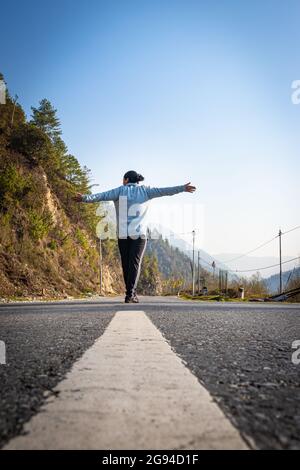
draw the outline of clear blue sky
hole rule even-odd
[[[46,96],[57,109],[62,123],[63,135],[71,153],[90,168],[100,191],[119,185],[123,173],[130,168],[143,173],[149,185],[177,185],[191,180],[199,187],[195,196],[183,195],[181,201],[203,203],[205,210],[205,234],[203,248],[212,253],[246,251],[276,234],[280,225],[283,231],[299,224],[299,193],[300,107],[291,103],[291,82],[300,78],[299,48],[300,38],[300,4],[298,0],[230,1],[157,0],[121,1],[82,0],[12,1],[1,3],[1,44],[0,69],[5,75],[11,94],[17,94],[29,117],[30,107]],[[299,234],[296,230],[285,241],[283,254],[296,256],[300,251]],[[255,254],[268,255],[277,254],[268,246]]]

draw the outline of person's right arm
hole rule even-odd
[[[73,198],[77,202],[91,203],[103,201],[115,201],[119,199],[120,191],[120,187],[119,187],[107,191],[91,195],[90,194],[86,194],[84,195],[80,193],[76,193],[78,194]]]

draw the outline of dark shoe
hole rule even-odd
[[[133,303],[139,303],[139,300],[136,294],[132,294],[134,295],[131,297]]]
[[[125,299],[125,303],[139,303],[139,299],[137,297],[135,293],[134,295],[130,296],[126,295]]]

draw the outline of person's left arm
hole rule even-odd
[[[156,187],[147,187],[146,189],[149,199],[166,196],[170,196],[183,192],[193,192],[197,189],[189,183],[183,185],[177,186],[160,188]]]

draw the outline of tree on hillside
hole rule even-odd
[[[82,192],[88,192],[89,186],[90,170],[85,167],[82,168],[76,157],[72,155],[68,154],[63,156],[61,162],[61,169],[65,179],[69,182],[76,186],[77,191]]]
[[[141,275],[139,285],[139,290],[142,294],[147,295],[158,295],[161,293],[162,285],[160,273],[156,256],[150,255],[145,255],[143,261],[141,271]]]
[[[50,101],[46,99],[40,101],[39,108],[31,107],[32,111],[32,118],[30,122],[38,127],[46,133],[53,143],[64,143],[61,139],[61,134],[62,134],[60,121],[57,115],[57,111],[52,105]]]
[[[97,219],[95,215],[95,211],[93,207],[80,207],[72,201],[72,197],[76,191],[86,193],[90,191],[90,176],[89,171],[86,167],[82,167],[75,156],[68,154],[68,149],[62,138],[62,134],[60,121],[57,115],[57,111],[48,99],[44,99],[40,101],[38,108],[32,107],[32,118],[29,124],[37,129],[50,139],[52,145],[42,163],[52,189],[57,195],[67,214],[73,222],[78,223],[81,221],[85,224],[94,232]]]
[[[49,100],[44,99],[39,102],[39,108],[32,107],[32,118],[28,125],[36,128],[48,138],[52,145],[51,151],[48,151],[48,156],[44,159],[43,164],[49,178],[54,185],[54,180],[60,177],[65,178],[63,170],[64,164],[64,159],[67,158],[67,147],[61,136],[62,134],[60,121],[57,115],[57,110],[54,108]]]
[[[53,150],[51,158],[52,159],[53,167],[57,170],[61,169],[62,164],[62,160],[67,153],[67,147],[63,140],[61,136],[62,134],[60,121],[57,115],[57,111],[52,105],[50,101],[46,99],[40,101],[39,108],[31,107],[32,111],[32,118],[29,124],[36,126],[40,130],[44,132],[48,137],[53,145]]]
[[[39,108],[31,107],[32,113],[30,124],[34,125],[46,133],[54,145],[59,155],[63,155],[67,153],[67,147],[61,137],[62,131],[61,132],[60,121],[57,115],[57,109],[54,108],[50,102],[50,101],[45,98],[39,102]]]

